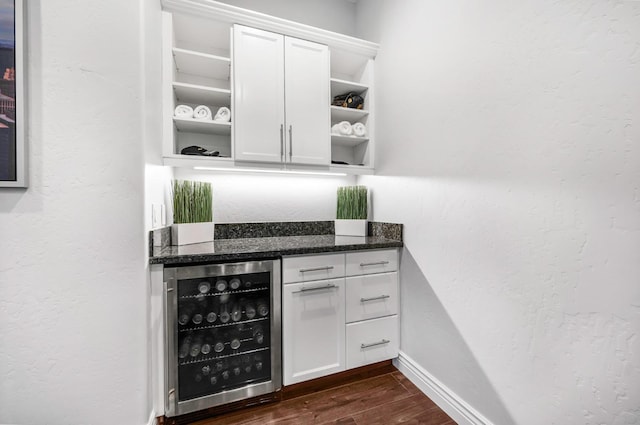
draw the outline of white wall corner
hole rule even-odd
[[[158,423],[155,410],[152,410],[150,413],[149,420],[148,418],[147,425],[157,425]]]
[[[393,360],[394,366],[401,372],[459,425],[495,425],[486,418],[445,385],[423,368],[404,352],[400,351],[398,358]]]

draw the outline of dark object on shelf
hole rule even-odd
[[[220,156],[219,151],[210,151],[198,146],[193,145],[185,148],[181,150],[181,154],[184,155],[190,155],[211,156]]]
[[[364,101],[363,97],[358,94],[354,92],[349,92],[349,93],[338,95],[333,98],[332,105],[335,106],[339,106],[348,108],[363,109]]]
[[[363,163],[357,164],[351,164],[347,162],[343,161],[333,160],[331,162],[332,164],[341,165],[353,165],[364,166],[364,164]]]

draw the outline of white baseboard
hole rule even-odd
[[[455,393],[436,378],[429,373],[411,358],[401,351],[398,358],[394,360],[394,364],[401,372],[446,413],[460,425],[492,425],[494,424],[468,404]]]
[[[152,410],[149,417],[147,424],[148,425],[157,425],[157,419],[155,410]]]

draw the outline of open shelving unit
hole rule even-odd
[[[187,105],[194,108],[200,105],[206,106],[212,111],[212,119],[220,107],[230,108],[233,118],[232,95],[232,83],[231,38],[229,25],[207,19],[174,13],[163,12],[163,112],[164,116],[163,141],[163,153],[164,163],[168,165],[188,165],[206,158],[208,163],[227,160],[233,157],[233,126],[231,122],[175,117],[174,112],[176,105]],[[195,159],[193,155],[180,155],[181,150],[192,145],[197,145],[209,150],[219,151],[222,157],[207,157]]]
[[[331,151],[332,161],[341,163],[331,165],[337,171],[359,174],[373,174],[374,163],[373,104],[373,59],[367,56],[333,48],[331,52],[331,76],[330,85],[331,101],[335,96],[350,93],[355,93],[363,97],[364,104],[362,109],[348,108],[340,106],[330,106],[331,126],[346,120],[349,124],[362,123],[366,129],[365,137],[350,136],[331,133]]]

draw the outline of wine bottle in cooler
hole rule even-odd
[[[202,346],[203,336],[200,334],[196,336],[195,337],[190,347],[189,353],[192,357],[196,357],[200,355]]]
[[[252,369],[252,361],[250,355],[246,355],[242,357],[242,366],[244,373],[249,374],[251,373]]]
[[[204,376],[209,376],[211,372],[211,367],[208,363],[201,368],[201,374]]]
[[[252,302],[246,299],[242,299],[244,300],[241,300],[245,314],[246,318],[249,320],[253,319],[256,317],[257,313],[255,306]]]
[[[182,359],[186,358],[189,354],[192,341],[192,337],[190,334],[183,338],[183,339],[178,352],[178,356],[181,360]]]
[[[225,343],[224,341],[219,334],[216,334],[213,339],[213,343],[212,346],[214,353],[219,354],[223,352],[225,348]]]
[[[227,338],[229,342],[231,349],[236,350],[240,348],[241,344],[241,340],[239,332],[232,332],[228,334]]]
[[[207,300],[205,296],[201,294],[196,296],[195,308],[193,313],[191,319],[192,324],[197,325],[203,324],[204,317],[204,313],[207,309]]]
[[[236,376],[236,377],[240,375],[242,371],[240,360],[239,358],[234,358],[231,363],[231,370],[234,376]]]
[[[218,315],[218,319],[219,319],[221,323],[225,324],[229,322],[231,319],[231,315],[229,311],[229,307],[228,303],[227,303],[220,305],[220,311]]]
[[[265,337],[263,327],[259,325],[257,325],[252,328],[252,335],[253,341],[257,344],[262,345],[265,341]]]
[[[241,284],[241,280],[238,278],[232,278],[229,282],[229,288],[232,290],[237,290],[240,288]]]
[[[216,322],[217,318],[218,317],[217,312],[210,308],[205,317],[205,319],[208,324],[212,324]]]
[[[254,366],[256,370],[258,372],[262,370],[264,365],[263,364],[262,356],[258,354],[254,356]]]
[[[180,325],[184,326],[190,323],[192,316],[196,309],[196,305],[193,303],[189,303],[187,304],[179,306],[178,321]]]
[[[211,285],[209,281],[201,281],[198,285],[198,292],[201,294],[205,294],[209,293],[211,289]]]
[[[207,335],[203,338],[203,342],[201,348],[201,353],[204,355],[209,355],[213,349],[213,345],[214,341],[212,335]]]
[[[224,292],[227,290],[228,286],[228,284],[226,280],[221,278],[216,281],[215,288],[218,292]]]
[[[241,307],[239,303],[234,303],[236,304],[232,305],[230,314],[231,316],[231,320],[235,322],[240,321],[242,318],[242,311]]]
[[[269,313],[269,302],[265,300],[259,300],[257,306],[257,311],[259,316],[262,317],[266,317]]]

